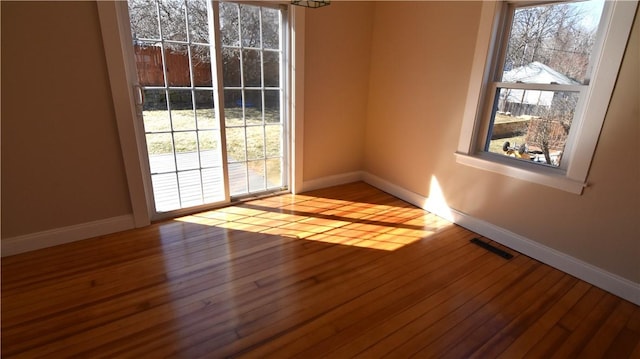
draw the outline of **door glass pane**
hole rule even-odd
[[[282,187],[283,184],[282,179],[282,160],[279,158],[272,158],[266,160],[266,166],[267,184],[268,188],[275,188]]]
[[[238,195],[248,193],[247,175],[247,162],[238,162],[234,163],[228,163],[230,196]]]
[[[215,155],[221,151],[219,140],[219,131],[198,131],[198,142],[200,146],[201,166],[204,167],[220,166],[219,156]]]
[[[146,90],[145,88],[144,93],[143,116],[145,131],[148,132],[169,131],[171,128],[170,118],[167,105],[166,90]]]
[[[264,90],[265,102],[265,122],[268,124],[281,123],[282,119],[280,110],[281,92],[277,90]]]
[[[260,10],[257,6],[239,5],[240,9],[240,22],[242,45],[244,47],[261,48],[260,20]]]
[[[201,87],[212,87],[212,71],[210,50],[210,46],[200,45],[191,45],[191,51],[194,86]]]
[[[165,60],[166,72],[168,80],[168,85],[174,87],[191,87],[189,57],[188,45],[168,44],[165,47]]]
[[[158,2],[161,28],[163,39],[181,41],[187,41],[186,27],[185,8],[184,6],[185,2],[184,0],[164,0]]]
[[[220,135],[218,131],[199,131],[198,135],[200,143],[200,164],[201,168],[218,168],[222,169],[221,150],[219,141]]]
[[[201,170],[202,176],[203,194],[205,203],[210,203],[222,201],[224,200],[224,193],[218,189],[225,187],[224,186],[224,183],[222,167],[218,167],[216,168],[205,168]]]
[[[174,131],[191,130],[196,130],[196,125],[195,116],[193,108],[192,98],[192,94],[191,90],[170,90],[169,93],[172,125]]]
[[[198,140],[196,132],[178,132],[174,133],[176,163],[178,171],[199,168],[200,166],[199,161]]]
[[[187,207],[199,205],[203,203],[202,192],[202,185],[201,181],[200,170],[192,170],[194,171],[178,172],[178,179],[180,191],[180,197],[182,206]]]
[[[215,114],[214,97],[213,99],[214,94],[212,90],[194,90],[195,99],[194,97],[195,102],[197,125],[198,129],[219,129],[219,124]]]
[[[150,169],[151,173],[162,173],[175,171],[175,162],[172,160],[174,155],[173,150],[171,134],[169,133],[155,133],[153,134],[147,134],[146,137],[147,147],[149,158]]]
[[[208,11],[207,9],[209,0],[190,0],[187,2],[188,6],[189,34],[192,43],[203,43],[207,44],[210,43],[210,39],[208,22]]]
[[[266,51],[263,53],[264,79],[264,83],[265,87],[279,87],[280,79],[280,64],[279,53],[275,52]]]
[[[270,125],[265,127],[265,132],[267,137],[266,144],[266,154],[267,158],[282,157],[282,126],[278,125]]]
[[[589,64],[592,50],[595,44],[597,31],[605,1],[591,0],[582,2],[542,5],[517,8],[513,17],[503,69],[502,82],[515,82],[547,84],[551,83],[564,84],[589,84]]]
[[[247,90],[243,93],[245,93],[245,118],[247,125],[260,124],[262,123],[263,114],[262,113],[262,95],[263,91],[259,90]]]
[[[238,126],[244,124],[243,101],[242,90],[224,90],[225,114],[225,120],[226,126]]]
[[[174,173],[163,174],[151,175],[152,184],[154,191],[154,198],[156,211],[161,212],[172,210],[180,207],[180,200],[178,188],[177,175]]]
[[[247,160],[265,159],[264,132],[264,126],[253,126],[246,128],[247,144]]]
[[[143,86],[164,86],[164,76],[162,54],[161,48],[153,43],[138,41],[134,46],[134,51],[139,84]]]
[[[225,87],[239,87],[243,84],[241,82],[240,59],[240,50],[232,48],[222,48],[223,70],[223,83]]]
[[[228,162],[233,162],[246,161],[245,129],[244,127],[237,127],[233,128],[226,128],[227,150],[227,154]]]
[[[262,35],[263,43],[264,48],[273,49],[279,49],[280,31],[279,11],[275,9],[267,8],[262,8],[262,27],[263,31]]]
[[[242,50],[243,69],[244,81],[244,87],[261,87],[262,85],[261,55],[261,51],[252,49]]]
[[[153,0],[134,0],[128,2],[128,9],[130,16],[131,31],[133,39],[160,39],[158,28],[157,11],[156,2]]]
[[[546,91],[500,88],[497,95],[497,106],[492,118],[490,131],[486,145],[486,151],[504,155],[523,160],[555,166],[560,165],[565,146],[579,97],[579,92]]]
[[[220,28],[221,42],[223,46],[240,46],[239,37],[239,28],[238,5],[233,3],[225,2],[220,2],[219,7],[220,11],[219,16]]]
[[[266,189],[265,176],[265,165],[264,161],[249,161],[247,165],[248,165],[249,173],[250,177],[249,184],[249,192],[254,192],[263,191]]]

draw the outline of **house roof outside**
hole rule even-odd
[[[580,83],[555,70],[548,66],[539,62],[532,62],[527,65],[515,68],[504,72],[502,82],[522,83],[545,84],[579,85]],[[511,89],[506,94],[506,102],[549,107],[554,97],[554,91],[527,90]]]
[[[536,61],[524,66],[518,67],[503,73],[503,82],[515,82],[528,83],[549,84],[551,83],[567,85],[579,85],[580,83],[553,69],[546,65]]]

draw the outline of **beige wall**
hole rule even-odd
[[[5,238],[129,214],[131,210],[110,91],[96,5],[91,2],[11,2],[1,1],[2,49],[2,181],[2,237]]]
[[[365,147],[365,170],[407,189],[428,197],[432,178],[436,179],[447,203],[450,207],[503,228],[633,281],[640,282],[640,185],[640,162],[632,149],[640,140],[638,100],[640,96],[638,55],[640,42],[637,16],[629,46],[609,109],[588,180],[590,186],[580,196],[456,164],[454,156],[458,140],[475,42],[475,30],[479,22],[480,3],[432,2],[388,3],[376,2],[370,80],[370,92]]]
[[[305,64],[304,160],[303,169],[305,181],[338,174],[361,170],[363,165],[364,135],[366,117],[373,4],[369,2],[333,2],[331,6],[306,11]]]

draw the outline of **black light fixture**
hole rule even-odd
[[[290,4],[311,8],[317,8],[325,6],[330,5],[331,1],[332,0],[292,0]]]

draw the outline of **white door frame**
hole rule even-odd
[[[129,191],[135,227],[142,227],[150,224],[155,213],[153,206],[153,192],[150,180],[148,164],[142,122],[137,120],[141,102],[139,90],[135,85],[137,76],[134,60],[131,35],[128,14],[127,3],[122,1],[99,1],[97,3],[114,108]],[[303,176],[302,166],[303,162],[304,72],[304,22],[305,10],[294,6],[288,10],[290,35],[289,54],[289,63],[286,69],[290,79],[289,94],[286,99],[290,116],[289,121],[290,175],[289,188],[292,193],[299,193],[302,188]],[[200,205],[189,209],[189,211],[200,209]],[[181,211],[174,211],[171,215],[179,215]]]

